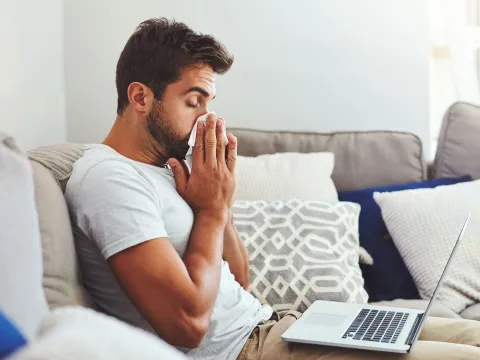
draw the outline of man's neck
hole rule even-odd
[[[162,149],[157,145],[153,141],[144,128],[140,127],[137,122],[120,116],[117,117],[113,126],[102,144],[106,145],[110,147],[120,154],[126,157],[136,161],[155,166],[164,167],[168,159],[162,155]]]

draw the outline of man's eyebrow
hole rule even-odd
[[[187,94],[191,92],[198,92],[203,96],[207,98],[211,96],[210,95],[209,92],[208,92],[202,88],[195,86],[196,87],[192,87],[186,91],[186,95]],[[213,100],[215,97],[215,96],[211,99]]]

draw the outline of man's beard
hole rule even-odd
[[[165,161],[172,157],[180,160],[184,159],[189,147],[188,142],[189,138],[189,134],[182,136],[177,133],[174,129],[166,114],[160,101],[155,101],[155,102],[146,120],[146,127],[148,132],[155,144],[152,149],[156,154],[160,161]]]

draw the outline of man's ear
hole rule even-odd
[[[154,102],[154,95],[150,88],[143,84],[138,82],[134,82],[129,85],[127,92],[130,106],[137,112],[146,115],[151,112],[150,111]]]

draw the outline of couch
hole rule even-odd
[[[457,147],[453,146],[454,150],[448,148],[448,141],[464,131],[470,135],[469,129],[463,129],[461,123],[480,115],[479,109],[470,104],[456,103],[447,111],[436,157],[434,163],[425,163],[421,140],[415,134],[393,131],[369,131],[325,133],[274,131],[264,131],[234,128],[229,130],[238,137],[240,155],[251,156],[281,152],[312,152],[327,151],[335,153],[335,166],[332,177],[338,191],[360,189],[374,186],[406,183],[420,181],[437,176],[463,175],[465,172],[461,168],[457,170],[443,166],[444,157],[449,157],[447,162],[451,163],[454,151],[464,154],[472,141],[459,145],[462,141],[457,139]],[[28,152],[34,176],[35,192],[43,250],[44,269],[43,284],[49,307],[54,308],[69,305],[93,306],[87,293],[81,285],[81,276],[78,266],[67,207],[63,194],[66,183],[73,164],[83,154],[83,145],[66,143],[34,149]],[[476,304],[458,315],[437,302],[431,314],[443,317],[462,317],[480,319],[480,309]],[[416,299],[395,299],[391,301],[384,301],[380,304],[419,308],[426,308],[426,300]],[[453,126],[457,126],[455,134],[447,133]],[[472,172],[471,165],[466,165],[465,171]],[[445,167],[449,174],[440,174]],[[440,163],[443,167],[439,171]]]
[[[434,163],[425,163],[421,140],[416,135],[406,132],[386,131],[319,133],[308,132],[264,131],[244,129],[228,129],[238,137],[240,155],[251,156],[281,152],[312,152],[329,151],[335,154],[335,166],[332,177],[338,191],[359,189],[375,186],[414,182],[441,176],[460,176],[468,173],[475,178],[480,178],[479,167],[474,167],[475,154],[477,143],[476,139],[480,138],[477,121],[480,117],[480,109],[470,104],[456,103],[446,113],[436,157]],[[95,309],[82,285],[81,274],[78,265],[68,211],[63,192],[74,162],[82,156],[84,145],[65,143],[29,150],[28,154],[34,178],[35,196],[43,254],[43,287],[48,305],[52,309],[73,305]],[[436,302],[430,315],[450,318],[461,317],[480,320],[480,307],[477,303],[458,314]],[[427,302],[421,299],[394,299],[379,304],[424,309]],[[477,130],[479,137],[474,136]]]

